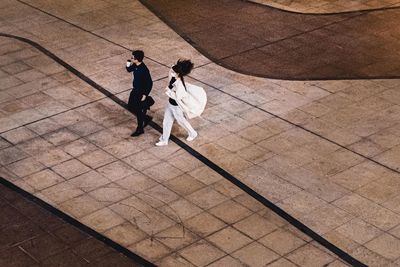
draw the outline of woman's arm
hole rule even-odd
[[[184,101],[188,94],[181,80],[180,79],[176,79],[178,80],[174,83],[175,95],[175,100],[180,108],[185,112],[185,113],[189,111],[189,109],[185,103]]]
[[[177,79],[174,84],[175,89],[176,101],[181,101],[187,96],[187,92],[181,80],[182,79]]]

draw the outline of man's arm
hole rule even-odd
[[[126,68],[127,72],[133,72],[135,67],[134,64],[132,64],[128,67],[127,65]]]

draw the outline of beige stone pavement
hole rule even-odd
[[[319,13],[328,13],[347,12],[363,10],[379,9],[384,8],[400,7],[400,1],[396,0],[249,0],[249,1],[285,10],[295,12],[316,14]]]
[[[201,135],[189,145],[337,246],[370,266],[400,266],[400,176],[398,172],[400,163],[400,93],[398,80],[370,80],[298,82],[264,79],[242,75],[222,68],[202,56],[137,1],[111,1],[91,0],[62,2],[31,0],[30,4],[65,20],[55,18],[14,0],[0,2],[0,32],[21,36],[35,41],[126,102],[132,79],[123,66],[130,53],[123,47],[145,49],[146,61],[155,81],[152,94],[157,101],[152,111],[155,122],[161,125],[163,110],[167,100],[164,93],[168,68],[179,57],[192,58],[197,67],[190,76],[193,82],[205,87],[209,100],[204,116],[191,121]],[[336,256],[323,248],[172,142],[166,147],[154,147],[160,133],[148,127],[145,135],[135,138],[129,136],[135,126],[135,120],[131,114],[34,48],[9,38],[0,37],[0,175],[147,259],[161,266],[324,266],[345,266]],[[178,127],[174,127],[173,134],[185,141],[185,133]]]

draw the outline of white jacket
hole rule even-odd
[[[207,99],[206,94],[203,88],[186,82],[185,81],[186,89],[182,81],[175,73],[171,68],[168,81],[175,76],[176,80],[173,84],[173,88],[171,89],[167,86],[166,94],[177,102],[178,105],[189,119],[200,116],[204,109],[206,105]]]

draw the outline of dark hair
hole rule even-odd
[[[193,68],[194,64],[189,60],[179,59],[175,65],[171,68],[181,77],[182,77],[190,73]]]
[[[142,62],[144,57],[144,52],[141,50],[136,50],[132,51],[132,56],[133,54],[134,58],[140,62]]]

